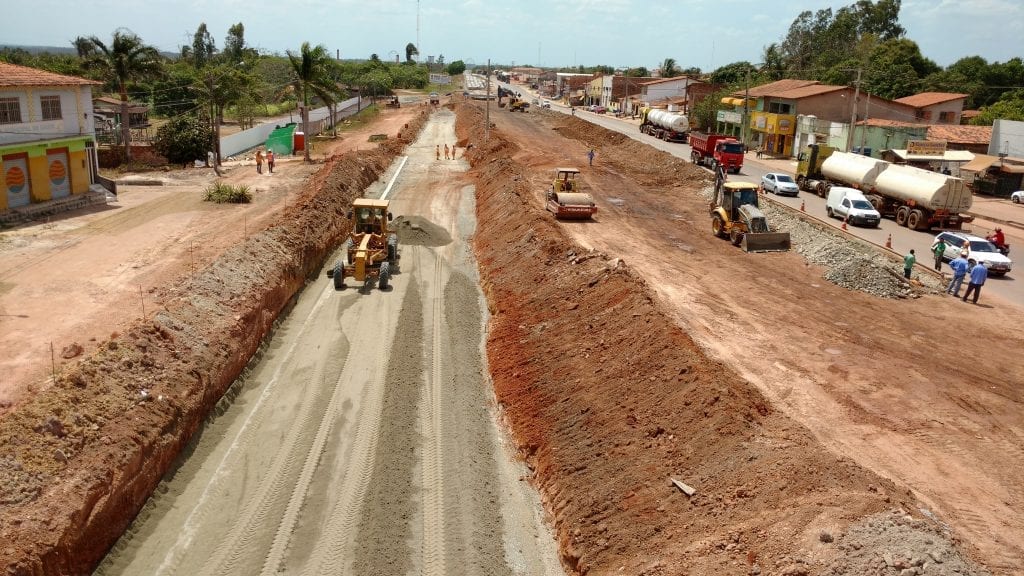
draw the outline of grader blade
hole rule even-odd
[[[770,252],[789,251],[791,244],[790,234],[787,232],[769,232],[765,233],[745,233],[740,247],[747,252]]]

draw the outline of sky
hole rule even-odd
[[[673,57],[681,68],[697,67],[706,72],[736,61],[760,62],[765,45],[782,41],[791,23],[803,10],[836,9],[856,1],[772,0],[372,0],[93,0],[86,3],[64,0],[9,1],[0,24],[0,44],[68,47],[76,36],[94,36],[108,40],[116,28],[126,27],[162,51],[178,52],[182,44],[189,44],[197,27],[205,22],[220,49],[231,24],[244,23],[246,44],[271,54],[297,50],[303,41],[322,45],[343,58],[366,58],[375,53],[382,59],[405,57],[405,47],[409,42],[419,45],[421,57],[443,55],[446,63],[459,59],[471,65],[504,64],[553,66],[600,65],[655,68],[666,58]],[[923,55],[944,67],[966,56],[980,56],[993,63],[1024,56],[1024,0],[903,0],[899,18],[908,38],[917,42]]]

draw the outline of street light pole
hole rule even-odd
[[[489,141],[489,129],[490,123],[489,119],[490,101],[490,86],[491,62],[489,58],[487,63],[486,78],[485,101],[485,141]]]

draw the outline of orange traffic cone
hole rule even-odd
[[[847,230],[847,223],[848,217],[844,217],[841,227],[842,230]]]
[[[891,234],[889,234],[885,243],[885,247],[888,249],[892,249],[892,239]]]
[[[805,202],[802,200],[801,204],[800,209],[801,212],[805,212]]]

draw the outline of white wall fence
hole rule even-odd
[[[283,117],[267,121],[247,130],[226,136],[221,139],[221,157],[225,159],[264,144],[268,136],[274,129],[287,125],[290,121]],[[330,108],[322,107],[310,111],[309,118],[310,134],[306,135],[307,140],[313,136],[320,134],[324,129],[329,128],[330,118]],[[355,96],[338,104],[337,121],[355,114],[360,110],[366,108],[372,103],[369,99],[361,99]],[[297,127],[297,131],[301,131],[301,118],[295,113]]]

